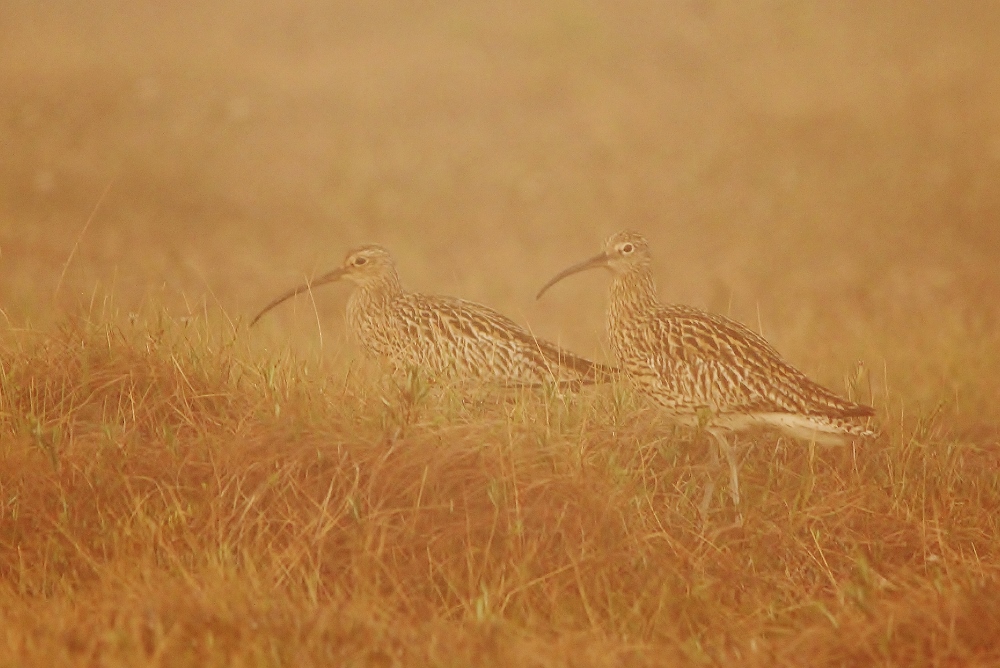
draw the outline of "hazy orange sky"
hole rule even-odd
[[[453,3],[446,7],[416,3],[234,2],[143,3],[8,3],[0,33],[0,137],[5,155],[0,167],[0,301],[8,314],[41,317],[89,303],[97,290],[128,306],[150,295],[181,311],[206,302],[240,316],[302,277],[337,264],[348,247],[373,240],[391,246],[409,287],[482,300],[555,334],[591,347],[601,329],[603,278],[581,276],[559,301],[540,308],[531,297],[553,270],[592,252],[608,232],[627,226],[651,236],[667,297],[752,318],[759,309],[780,325],[800,306],[847,299],[868,311],[936,305],[991,310],[996,295],[1000,158],[1000,7],[986,3],[832,5],[827,3]],[[110,183],[110,189],[80,242],[54,310],[51,294],[88,216]],[[335,321],[344,297],[332,294],[319,306]],[[580,317],[583,334],[562,327],[569,317]]]

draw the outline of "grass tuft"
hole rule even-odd
[[[366,663],[378,665],[514,663],[603,665],[714,662],[839,664],[994,658],[1000,622],[996,512],[1000,495],[994,468],[983,465],[996,447],[949,438],[939,415],[930,414],[904,431],[891,426],[871,447],[818,450],[765,435],[744,439],[745,528],[730,528],[733,511],[721,484],[712,520],[703,530],[697,510],[706,463],[704,438],[663,425],[626,387],[594,388],[581,394],[431,385],[410,377],[396,385],[370,368],[325,375],[284,353],[268,357],[253,351],[243,331],[214,332],[202,319],[179,321],[154,313],[124,323],[73,321],[48,331],[11,332],[3,341],[0,416],[0,656],[32,664],[123,663]]]

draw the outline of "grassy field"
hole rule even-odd
[[[681,665],[994,665],[1000,661],[1000,169],[1000,7],[978,2],[838,6],[828,3],[408,3],[238,2],[32,3],[14,0],[0,15],[0,665],[471,665],[606,666]],[[706,527],[698,515],[707,444],[695,434],[676,430],[624,384],[569,394],[413,383],[397,386],[361,354],[344,329],[345,285],[288,303],[249,331],[246,318],[282,290],[337,263],[355,243],[389,245],[407,287],[485,302],[582,354],[608,360],[603,334],[606,276],[582,274],[535,303],[533,293],[556,271],[595,252],[608,232],[637,228],[653,241],[662,298],[723,312],[761,331],[788,359],[825,385],[876,407],[882,436],[867,446],[819,450],[764,434],[743,440],[744,526],[736,528],[724,483]]]

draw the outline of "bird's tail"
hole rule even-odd
[[[609,383],[615,381],[619,374],[619,368],[595,362],[575,354],[547,341],[536,339],[535,343],[547,366],[557,381],[585,384],[587,385]]]

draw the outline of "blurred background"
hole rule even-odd
[[[995,325],[1000,286],[1000,4],[970,0],[943,3],[711,2],[353,2],[262,0],[163,3],[151,0],[78,2],[1,0],[0,23],[0,306],[11,324],[53,322],[110,297],[123,312],[153,302],[180,316],[208,311],[245,319],[286,288],[339,264],[348,248],[367,241],[389,245],[409,289],[460,296],[488,304],[583,353],[606,359],[603,325],[607,278],[596,271],[567,281],[536,303],[533,294],[556,270],[595,253],[608,233],[630,227],[651,237],[662,298],[724,312],[763,332],[796,364],[837,389],[858,358],[899,384],[915,369],[905,355],[937,356],[931,372],[945,379],[954,365],[984,364],[980,342]],[[254,334],[265,341],[315,346],[317,322],[307,297],[270,314]],[[315,296],[329,351],[342,349],[346,285],[326,288]],[[974,346],[940,359],[959,340]]]

